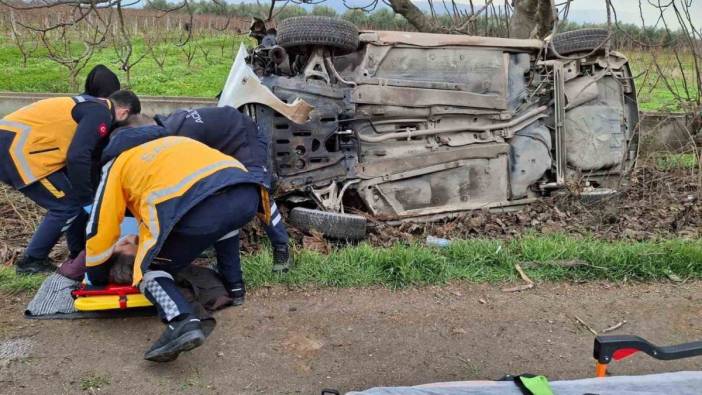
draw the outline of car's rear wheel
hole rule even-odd
[[[367,221],[364,217],[359,215],[336,213],[298,207],[291,210],[289,218],[290,223],[300,229],[306,232],[316,231],[329,238],[341,240],[359,240],[364,238],[366,234],[366,225]]]
[[[294,17],[283,20],[277,27],[277,40],[279,45],[287,49],[294,49],[309,46],[323,46],[333,49],[335,53],[340,55],[355,51],[358,47],[359,42],[358,31],[355,25],[351,22],[331,17],[315,16],[302,16],[300,17]]]
[[[581,52],[590,52],[596,49],[603,49],[606,42],[609,38],[609,32],[605,29],[580,29],[557,34],[552,38],[552,47],[549,46],[550,53],[554,51],[558,54],[563,56]],[[550,55],[556,55],[552,53]]]

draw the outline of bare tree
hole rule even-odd
[[[37,32],[41,42],[47,51],[49,59],[66,68],[69,73],[69,84],[73,90],[78,90],[79,86],[77,80],[77,76],[86,66],[94,54],[97,47],[106,40],[106,26],[99,22],[92,24],[86,21],[81,22],[88,25],[84,28],[85,36],[79,33],[79,29],[74,25],[60,23],[49,29],[41,30]]]
[[[183,54],[185,58],[188,67],[191,66],[197,51],[198,46],[190,39],[182,45],[179,45],[179,49]]]
[[[150,29],[145,29],[142,33],[146,50],[146,52],[157,65],[163,73],[166,60],[172,53],[172,48],[168,40],[168,31],[159,25],[150,27]]]
[[[204,45],[199,45],[198,48],[202,54],[205,61],[206,62],[209,64],[211,64],[211,62],[209,58],[209,55],[211,51],[211,49],[207,47],[207,46],[203,44]]]
[[[132,68],[142,61],[146,57],[146,52],[139,55],[135,54],[133,43],[128,28],[127,28],[121,1],[116,4],[116,10],[118,25],[117,34],[112,33],[112,42],[114,50],[120,62],[120,69],[125,72],[128,85],[131,85],[131,72]]]
[[[22,58],[22,67],[26,68],[28,59],[37,49],[39,44],[31,31],[18,27],[14,10],[10,10],[9,21],[10,31],[10,35],[15,45],[18,49]]]
[[[461,34],[506,35],[516,38],[542,38],[549,34],[555,20],[553,0],[514,0],[514,7],[506,0],[501,5],[495,4],[495,0],[487,0],[483,6],[479,8],[470,0],[468,4],[469,9],[453,0],[448,4],[446,0],[441,1],[443,13],[438,12],[433,0],[428,0],[429,14],[424,12],[410,0],[387,0],[387,4],[392,8],[394,12],[401,15],[416,29],[421,32]],[[375,0],[363,7],[354,7],[366,11],[374,9],[379,2]],[[480,18],[484,18],[482,24],[484,31],[479,33],[479,26]],[[440,14],[444,15],[443,19]]]
[[[651,67],[646,67],[642,75],[643,86],[653,89],[659,86],[665,87],[676,101],[681,109],[697,114],[697,120],[702,107],[702,35],[692,12],[692,3],[688,0],[651,0],[646,3],[658,11],[653,23],[648,24],[644,17],[642,0],[638,0],[641,26],[641,32],[652,29],[661,29],[665,32],[663,41],[653,42],[643,37],[632,37],[622,29],[617,17],[616,10],[612,7],[614,25],[620,33],[625,35],[628,40],[645,49],[646,59],[641,61],[649,63]],[[612,0],[606,0],[610,8]],[[672,26],[676,26],[675,32]]]

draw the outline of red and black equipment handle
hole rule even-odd
[[[638,336],[624,335],[613,335],[609,336],[598,336],[595,338],[593,355],[597,362],[596,367],[596,377],[605,377],[607,370],[607,365],[613,361],[618,361],[628,357],[638,352],[643,352],[656,359],[661,360],[673,360],[687,358],[702,355],[702,341],[699,341],[668,346],[657,346]]]
[[[131,285],[117,284],[109,284],[103,287],[92,287],[85,284],[81,284],[78,289],[72,291],[72,295],[75,297],[98,296],[109,295],[116,295],[121,296],[133,294],[139,294],[140,292],[138,288]]]

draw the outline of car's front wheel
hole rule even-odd
[[[560,33],[553,36],[551,44],[549,47],[549,53],[554,56],[556,54],[564,56],[576,53],[591,52],[600,49],[604,49],[605,42],[610,39],[608,30],[602,29],[591,28],[589,29],[581,29]],[[555,54],[552,52],[555,50]]]
[[[321,46],[333,49],[336,54],[340,55],[352,52],[357,49],[359,44],[358,31],[355,25],[351,22],[331,17],[315,16],[303,16],[299,17],[294,17],[283,20],[277,27],[277,40],[279,45],[286,49],[297,49],[302,47],[315,46]]]

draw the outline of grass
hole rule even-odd
[[[171,45],[158,47],[160,51],[167,51],[166,60],[162,71],[151,56],[147,55],[132,68],[130,88],[143,95],[213,97],[219,93],[227,76],[235,54],[241,43],[249,43],[249,38],[245,36],[222,35],[218,37],[202,38],[194,41],[182,48]],[[68,78],[68,69],[50,60],[45,49],[40,47],[29,59],[26,67],[22,67],[22,60],[20,52],[12,42],[0,38],[0,67],[3,71],[0,75],[0,90],[23,92],[75,92],[82,91],[82,83],[90,69],[97,64],[105,64],[117,73],[124,85],[127,81],[126,73],[120,69],[119,59],[111,47],[100,48],[78,77],[80,86],[74,87],[70,86]],[[134,58],[138,58],[146,51],[142,38],[133,41],[134,51]],[[191,64],[187,64],[187,57],[184,51],[191,49],[196,51]],[[204,52],[209,53],[205,59]]]
[[[680,54],[682,69],[671,50],[661,49],[650,50],[628,51],[626,54],[629,59],[637,90],[640,109],[646,111],[676,112],[686,110],[679,99],[670,90],[675,90],[677,94],[684,98],[689,95],[693,101],[699,94],[697,87],[694,68],[693,54]],[[660,71],[655,67],[654,57],[660,67]],[[665,74],[665,79],[661,78],[661,74]],[[687,92],[685,86],[687,82]]]
[[[518,276],[514,268],[515,263],[532,262],[527,270],[532,278],[539,281],[602,280],[620,281],[625,280],[652,281],[668,278],[672,275],[685,279],[702,278],[702,240],[685,241],[677,240],[634,242],[624,241],[610,242],[587,238],[580,239],[562,235],[549,236],[531,235],[507,241],[487,240],[471,240],[457,241],[442,249],[433,248],[418,244],[399,243],[389,248],[376,248],[366,244],[338,249],[327,255],[304,250],[296,255],[297,267],[287,275],[270,274],[270,256],[265,252],[244,258],[247,283],[254,287],[279,283],[295,286],[352,287],[381,285],[393,288],[443,283],[455,280],[474,282],[500,282],[517,280]],[[564,267],[558,262],[577,261],[580,265]]]
[[[696,169],[698,166],[698,158],[696,154],[692,153],[685,153],[683,154],[669,154],[658,156],[655,161],[657,168],[662,171],[668,171],[676,169],[682,169],[687,170]]]
[[[79,386],[82,391],[89,391],[91,392],[98,391],[111,384],[110,378],[106,375],[101,375],[94,373],[88,375],[79,379]]]
[[[14,266],[0,266],[0,293],[7,294],[15,294],[27,291],[34,291],[38,289],[45,277],[44,275],[36,275],[20,276],[16,275]]]
[[[585,281],[598,280],[621,281],[653,281],[673,278],[688,279],[702,279],[702,240],[670,240],[635,242],[625,241],[608,242],[591,238],[576,238],[564,235],[538,235],[534,234],[506,241],[480,239],[456,241],[445,248],[434,248],[414,243],[408,244],[399,242],[390,248],[379,248],[364,244],[336,249],[326,255],[306,250],[297,251],[295,268],[287,274],[271,274],[271,257],[268,249],[244,257],[245,277],[250,288],[278,284],[294,287],[352,287],[383,286],[394,288],[445,283],[451,281],[484,282],[490,283],[520,281],[513,265],[528,263],[525,268],[531,278],[537,281]],[[36,291],[44,277],[40,275],[17,277],[12,268],[2,267],[0,271],[0,292]],[[577,262],[564,266],[563,262]]]
[[[167,53],[163,71],[149,54],[131,70],[130,88],[142,95],[213,97],[220,92],[236,52],[241,42],[251,46],[252,40],[246,36],[222,35],[196,39],[184,47],[178,47],[172,44],[158,46],[156,53]],[[0,67],[3,71],[0,75],[0,90],[24,92],[79,92],[82,87],[69,85],[67,69],[48,59],[46,50],[40,47],[31,56],[26,67],[22,66],[21,54],[13,42],[4,37],[0,37]],[[646,51],[631,51],[626,54],[630,59],[639,95],[640,109],[650,111],[682,111],[680,103],[661,80],[657,71],[651,64],[651,53]],[[77,77],[81,83],[90,69],[97,64],[104,64],[116,71],[122,81],[126,83],[126,72],[119,70],[119,61],[113,48],[107,46],[98,50],[87,66]],[[664,73],[670,77],[671,84],[682,93],[683,78],[672,56],[668,56],[664,53],[658,53],[657,57]],[[147,50],[142,39],[134,39],[134,58],[140,57]],[[692,81],[693,69],[691,55],[684,58],[685,73],[688,81]],[[186,52],[192,48],[195,52],[192,63],[188,66]],[[693,86],[691,95],[698,94]]]

